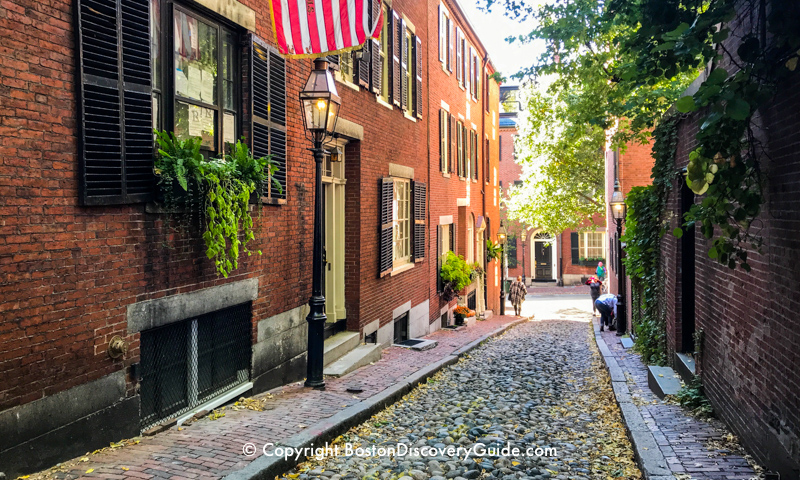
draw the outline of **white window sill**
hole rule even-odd
[[[447,74],[449,77],[451,74],[451,73],[447,68],[445,63],[443,63],[441,64],[443,72]]]
[[[393,269],[389,275],[394,276],[414,268],[415,264],[413,263],[408,263],[394,268]]]
[[[417,122],[417,119],[409,115],[408,114],[408,113],[404,111],[404,116],[405,118],[414,122]]]
[[[451,176],[451,174],[446,172],[442,172],[442,176],[446,178],[450,178]]]
[[[354,90],[359,91],[360,91],[360,87],[359,86],[344,79],[338,75],[336,75],[335,79],[337,80],[336,81]]]
[[[393,110],[394,106],[384,100],[379,96],[376,96],[376,99],[377,103],[391,110]]]

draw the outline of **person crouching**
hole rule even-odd
[[[617,312],[618,297],[613,294],[604,294],[599,296],[595,302],[595,308],[599,311],[601,316],[600,321],[600,332],[604,331],[604,326],[608,326],[610,330],[615,330],[615,328],[612,324],[612,318],[616,318]]]

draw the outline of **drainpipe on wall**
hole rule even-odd
[[[559,233],[558,244],[558,271],[557,286],[564,286],[563,279],[563,258],[562,254],[563,250],[563,232]]]

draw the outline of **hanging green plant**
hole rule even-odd
[[[179,210],[188,214],[195,212],[202,220],[204,231],[202,235],[206,248],[206,256],[214,262],[218,274],[226,277],[237,268],[240,253],[253,254],[246,246],[254,238],[253,221],[249,209],[253,192],[262,190],[264,182],[271,181],[274,188],[281,192],[281,187],[274,177],[277,167],[269,157],[254,158],[244,141],[237,141],[229,153],[218,158],[206,159],[200,150],[201,138],[178,139],[173,133],[155,130],[159,148],[154,169],[163,198],[163,202],[168,211]]]
[[[494,242],[490,239],[487,239],[486,242],[487,253],[487,257],[490,261],[493,260],[497,260],[502,255],[503,251],[503,245]]]
[[[448,251],[442,264],[440,271],[440,277],[443,283],[442,296],[445,301],[450,301],[467,286],[472,282],[473,269],[467,264],[463,256],[457,255],[451,251]]]

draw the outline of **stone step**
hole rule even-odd
[[[334,335],[325,340],[324,345],[324,366],[327,366],[338,360],[357,347],[360,342],[360,334],[357,332],[344,331]]]
[[[648,386],[658,397],[662,399],[667,395],[675,395],[681,387],[680,377],[672,368],[668,367],[648,366]]]
[[[324,375],[339,377],[351,372],[360,367],[371,363],[377,361],[381,358],[381,344],[368,344],[361,345],[328,366],[323,371]]]
[[[696,374],[695,362],[694,358],[687,354],[683,353],[675,353],[674,364],[677,371],[684,382],[688,383],[692,381]]]

